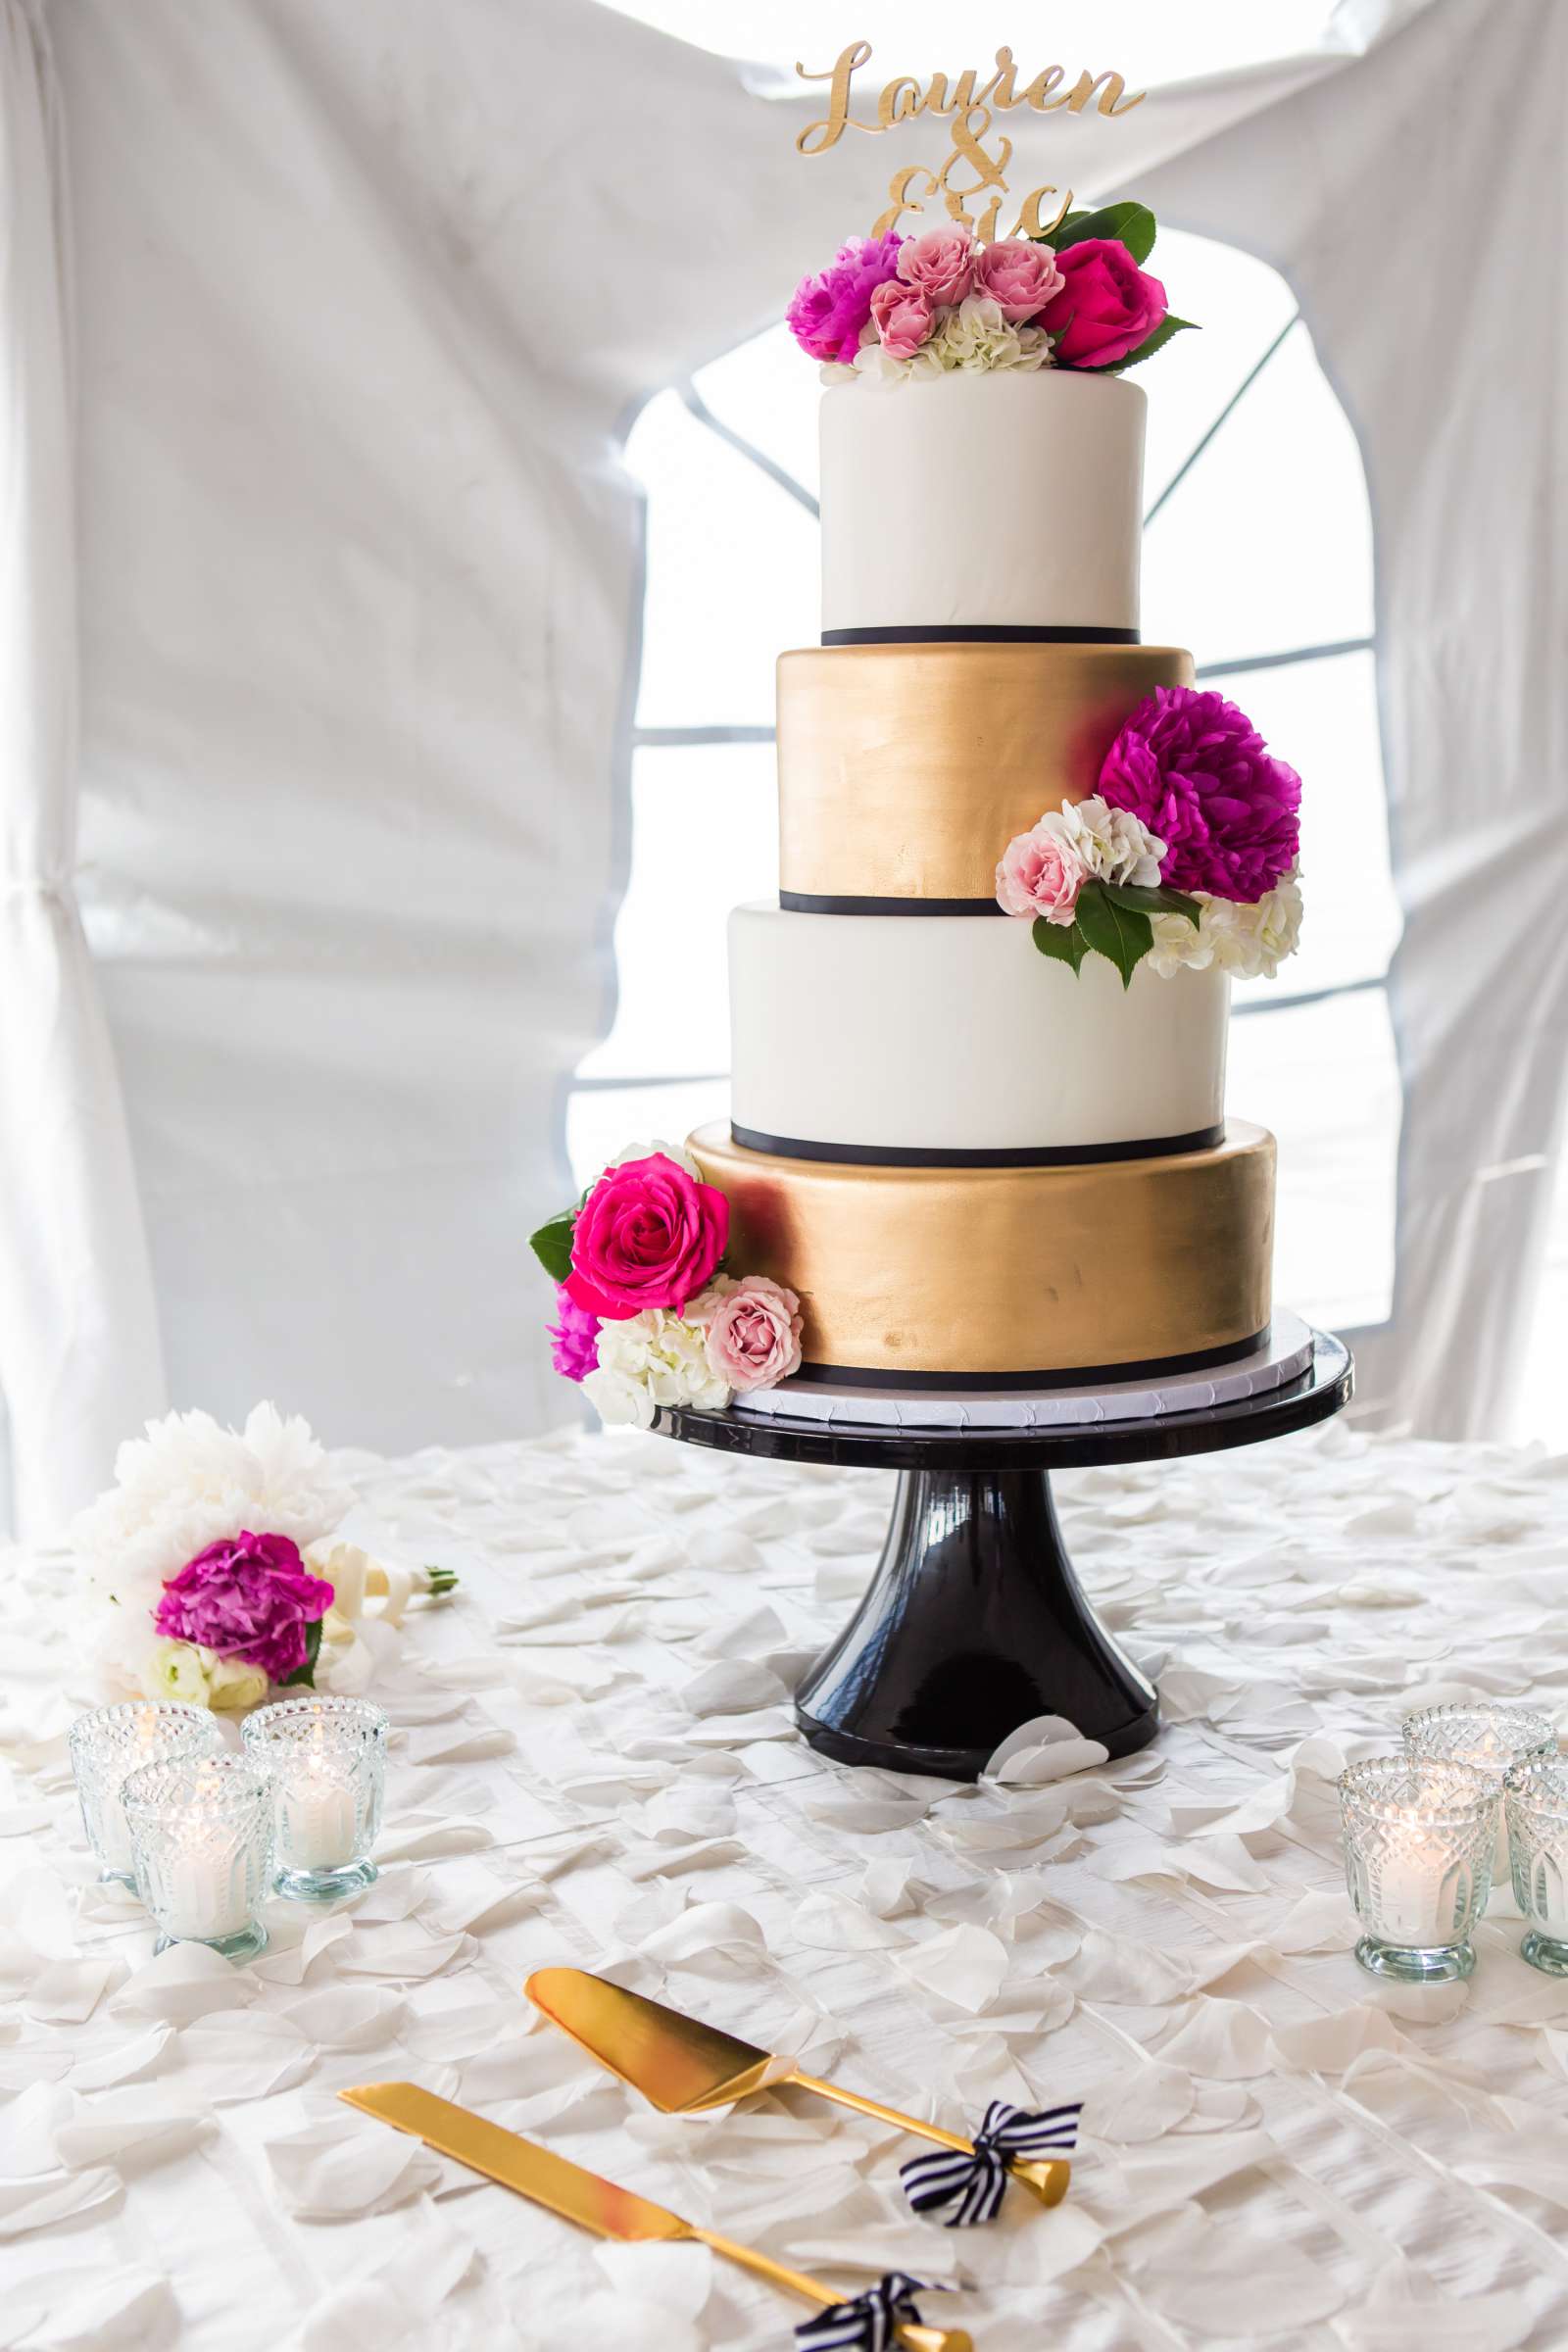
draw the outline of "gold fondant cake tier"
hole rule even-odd
[[[731,1210],[730,1262],[744,1272],[769,1275],[801,1297],[805,1367],[913,1385],[1024,1385],[1238,1355],[1269,1325],[1276,1146],[1266,1130],[1233,1123],[1222,1147],[1174,1156],[1050,1168],[935,1169],[805,1162],[739,1147],[720,1123],[698,1129],[689,1142],[707,1179],[725,1192]]]
[[[996,864],[1008,841],[1050,809],[1094,794],[1105,754],[1128,714],[1156,687],[1192,683],[1192,657],[1180,649],[1145,646],[956,643],[844,647],[786,652],[778,671],[780,886],[786,905],[801,899],[988,901],[994,897]]]

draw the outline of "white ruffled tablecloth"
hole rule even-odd
[[[1216,2344],[1487,2352],[1568,2343],[1568,1990],[1522,1964],[1511,1897],[1494,1896],[1470,1984],[1419,1992],[1379,1987],[1352,1964],[1332,1784],[1347,1755],[1393,1744],[1404,1706],[1443,1695],[1526,1692],[1568,1710],[1568,1459],[1361,1439],[1340,1427],[1238,1455],[1062,1479],[1067,1536],[1103,1617],[1160,1676],[1166,1727],[1155,1747],[1118,1765],[1059,1742],[1021,1785],[957,1786],[843,1769],[813,1757],[791,1729],[790,1680],[861,1590],[883,1528],[888,1478],[728,1459],[650,1438],[578,1437],[348,1465],[365,1502],[354,1532],[387,1558],[458,1568],[462,1597],[416,1614],[383,1678],[394,1725],[381,1879],[355,1907],[323,1916],[273,1904],[270,1953],[243,1969],[188,1946],[153,1958],[151,1929],[131,1900],[94,1885],[65,1763],[73,1648],[63,1562],[11,1555],[0,1592],[0,2347],[260,2347],[674,2352],[785,2345],[804,2310],[691,2245],[608,2248],[334,2101],[339,2084],[411,2077],[735,2236],[859,2290],[885,2267],[966,2285],[925,2312],[970,2328],[983,2352],[1198,2352]],[[950,2232],[906,2213],[896,2168],[918,2144],[793,2091],[720,2117],[661,2118],[530,2015],[521,1981],[547,1962],[580,1963],[798,2055],[813,2071],[958,2125],[998,2095],[1028,2106],[1083,2096],[1088,2130],[1067,2204],[1048,2215],[1015,2190],[994,2229]]]

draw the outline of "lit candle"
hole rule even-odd
[[[171,1859],[167,1874],[167,1907],[163,1925],[166,1934],[176,1940],[216,1941],[241,1934],[250,1924],[251,1913],[243,1854],[235,1851],[233,1838],[215,1825],[207,1836],[197,1831]]]
[[[355,1806],[353,1789],[323,1764],[313,1760],[288,1781],[280,1810],[278,1859],[285,1867],[307,1870],[334,1869],[352,1858],[355,1844]]]

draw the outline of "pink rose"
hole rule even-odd
[[[1164,318],[1168,306],[1162,283],[1140,270],[1126,247],[1118,240],[1089,238],[1058,253],[1054,260],[1064,281],[1038,321],[1056,338],[1053,354],[1057,365],[1095,369],[1114,365],[1146,340]]]
[[[956,306],[970,293],[974,280],[974,247],[969,232],[956,228],[933,229],[904,242],[899,250],[897,268],[899,278],[924,295],[931,307]]]
[[[728,1204],[722,1192],[695,1179],[663,1153],[610,1168],[592,1189],[576,1218],[571,1241],[571,1272],[564,1286],[572,1301],[607,1320],[625,1320],[646,1309],[666,1308],[678,1312],[715,1274],[728,1238]]]
[[[975,289],[996,301],[1007,321],[1018,322],[1034,317],[1060,289],[1064,280],[1055,255],[1049,246],[1011,237],[980,246],[974,259]]]
[[[220,1656],[238,1658],[261,1669],[274,1685],[285,1683],[308,1662],[306,1627],[321,1619],[334,1598],[334,1586],[308,1574],[296,1543],[282,1535],[242,1532],[237,1538],[213,1544],[187,1563],[166,1586],[155,1614],[155,1631],[166,1638],[205,1646]]]
[[[706,1323],[706,1351],[710,1369],[737,1393],[768,1388],[797,1372],[802,1361],[801,1335],[802,1321],[797,1295],[764,1276],[745,1276],[729,1290]]]
[[[871,298],[871,314],[883,348],[895,359],[908,359],[929,338],[934,322],[933,309],[924,293],[894,278],[878,286]]]
[[[1066,928],[1073,923],[1078,895],[1088,871],[1074,851],[1053,827],[1049,815],[1030,831],[1011,840],[996,869],[996,896],[1006,914],[1042,918]]]

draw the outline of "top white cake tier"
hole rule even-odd
[[[829,387],[821,401],[822,632],[1004,626],[1136,632],[1138,624],[1146,395],[1130,380],[1088,372],[1045,368],[1032,373],[960,371],[886,384],[868,380]]]

